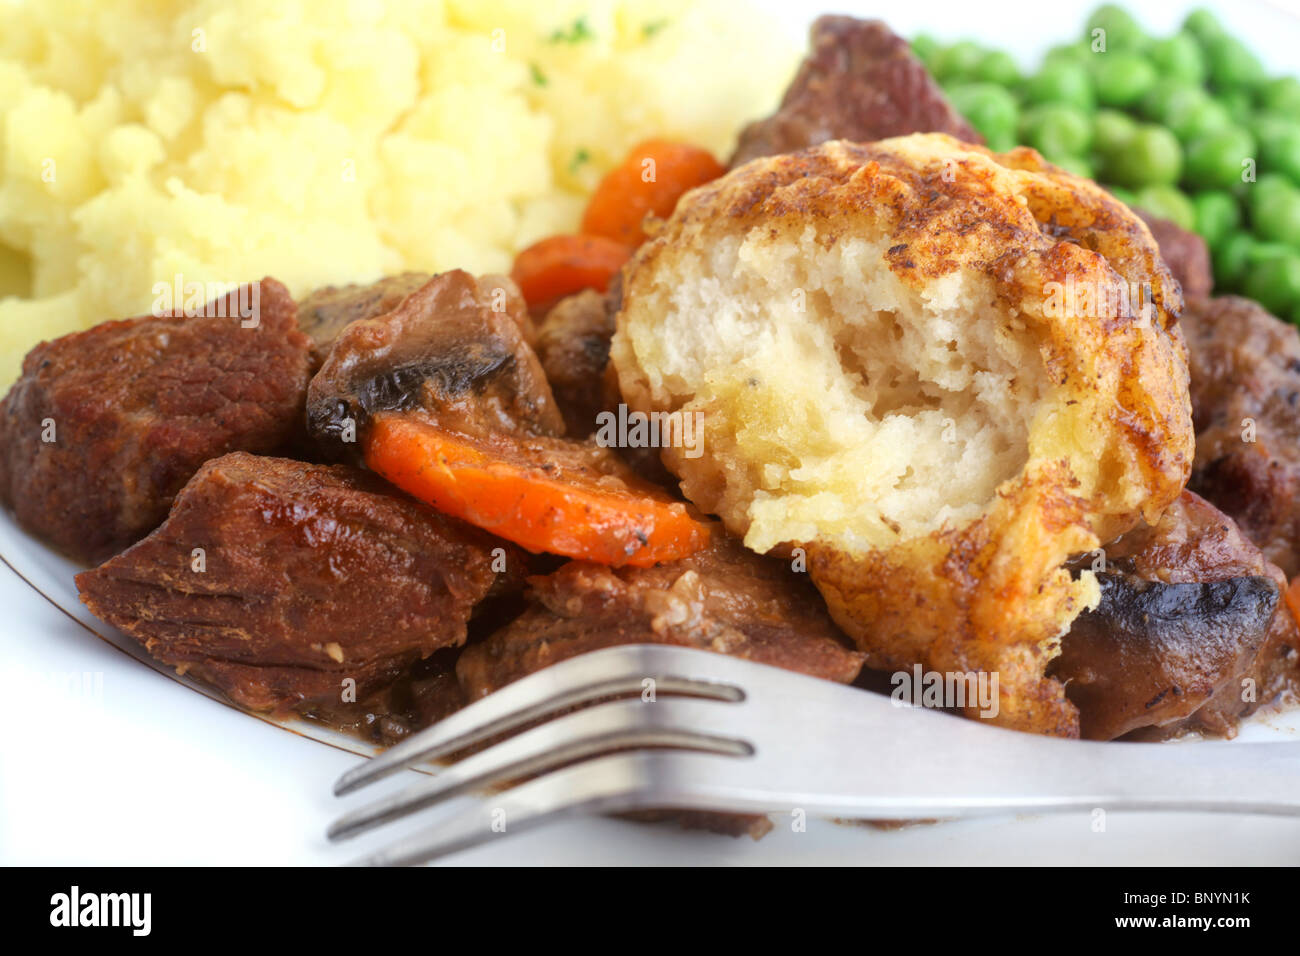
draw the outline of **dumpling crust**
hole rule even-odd
[[[877,668],[997,672],[1000,686],[999,724],[1065,736],[1078,735],[1078,713],[1044,671],[1073,619],[1099,597],[1091,573],[1072,579],[1062,563],[1161,513],[1185,485],[1194,453],[1185,346],[1177,322],[1182,296],[1145,224],[1101,188],[1051,165],[1027,147],[1000,156],[937,133],[865,143],[831,142],[802,152],[756,160],[688,194],[624,270],[624,297],[611,354],[626,403],[638,412],[702,414],[703,448],[665,447],[661,455],[689,498],[760,551],[805,549],[809,571],[836,619]]]

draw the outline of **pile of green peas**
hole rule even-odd
[[[940,82],[954,107],[976,127],[996,152],[1022,143],[1034,147],[1053,163],[1103,184],[1121,200],[1201,234],[1212,252],[1217,293],[1238,292],[1255,299],[1276,315],[1300,324],[1300,80],[1293,76],[1270,77],[1255,55],[1207,10],[1192,11],[1174,36],[1150,37],[1127,11],[1107,3],[1088,16],[1080,40],[1050,49],[1037,71],[1025,76],[1012,56],[965,41],[944,45],[924,34],[912,40],[912,48]]]

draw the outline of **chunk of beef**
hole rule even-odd
[[[1191,492],[1185,492],[1154,526],[1143,525],[1106,546],[1100,607],[1079,617],[1063,640],[1061,656],[1053,663],[1052,675],[1066,682],[1067,694],[1080,710],[1082,736],[1107,740],[1142,729],[1149,736],[1166,736],[1197,729],[1231,737],[1240,718],[1284,690],[1297,673],[1294,649],[1297,642],[1296,623],[1280,599],[1285,580],[1228,517]],[[1243,694],[1248,679],[1253,680],[1254,694]]]
[[[644,569],[614,568],[573,561],[548,576],[530,578],[533,607],[485,641],[465,649],[457,663],[457,673],[465,698],[471,702],[535,671],[591,650],[628,643],[667,643],[726,653],[844,683],[852,682],[862,665],[862,658],[835,627],[816,591],[779,561],[757,556],[717,527],[709,548],[680,561]],[[767,816],[671,810],[649,810],[624,816],[643,822],[676,821],[686,827],[758,839],[773,826]]]
[[[709,547],[685,559],[648,568],[613,568],[573,560],[551,575],[529,578],[534,606],[485,641],[467,648],[458,661],[457,674],[468,699],[475,700],[532,672],[594,649],[630,643],[660,643],[694,647],[732,655],[845,683],[855,679],[863,660],[837,629],[813,587],[781,562],[754,554],[718,528]]]
[[[285,709],[306,701],[336,701],[350,677],[359,698],[393,681],[417,661],[439,649],[464,643],[471,611],[495,586],[503,587],[524,568],[522,556],[512,546],[397,495],[376,477],[345,466],[324,466],[236,453],[207,462],[177,497],[168,520],[150,536],[98,568],[76,577],[83,602],[99,617],[138,639],[155,658],[216,686],[238,704],[256,710]]]
[[[775,115],[745,127],[729,163],[732,168],[759,157],[792,152],[836,138],[864,142],[921,132],[943,132],[970,143],[984,142],[972,126],[951,107],[923,64],[911,53],[908,43],[879,21],[866,21],[844,16],[822,16],[811,26],[809,51]]]
[[[304,399],[310,372],[309,339],[298,330],[295,305],[284,286],[270,278],[207,304],[197,316],[178,314],[113,321],[36,346],[25,359],[22,373],[0,407],[0,499],[12,507],[19,522],[77,561],[94,564],[135,541],[163,521],[174,496],[206,460],[233,451],[271,452],[287,444],[301,430]]]
[[[430,274],[410,272],[384,278],[370,285],[354,284],[342,286],[330,286],[315,290],[298,304],[298,317],[301,328],[312,339],[318,366],[325,359],[338,336],[347,325],[356,320],[374,318],[388,313],[398,307],[407,296],[425,285],[433,278]]]
[[[607,295],[594,290],[587,290],[562,300],[548,313],[538,332],[537,354],[564,418],[567,432],[574,437],[585,437],[597,430],[596,416],[610,407],[610,395],[605,374],[615,325],[616,310]]]
[[[1218,297],[1192,304],[1181,319],[1190,355],[1191,394],[1196,435],[1196,455],[1190,486],[1233,518],[1271,561],[1290,577],[1300,576],[1300,330],[1271,316],[1258,303],[1238,297]]]
[[[567,434],[574,437],[590,436],[600,428],[599,415],[606,412],[616,415],[622,399],[615,371],[608,358],[617,313],[621,304],[621,281],[616,277],[606,294],[587,290],[561,300],[546,316],[539,331],[537,352],[565,421]],[[676,490],[679,482],[662,463],[659,449],[654,447],[619,447],[619,456],[628,463],[635,474],[659,487]]]
[[[295,709],[301,716],[372,743],[387,747],[397,744],[407,737],[449,716],[466,704],[455,675],[454,664],[461,649],[457,647],[438,650],[428,657],[417,661],[392,681],[363,696],[344,700],[337,695],[305,701]]]
[[[559,436],[565,425],[541,366],[521,330],[529,321],[524,301],[508,278],[497,276],[477,280],[460,269],[438,275],[384,315],[353,321],[339,334],[327,359],[310,384],[307,402],[308,430],[329,456],[351,456],[372,415],[383,411],[420,412],[445,428],[476,436],[495,432]]]
[[[1157,243],[1162,257],[1181,286],[1184,298],[1187,302],[1209,296],[1213,287],[1212,267],[1207,245],[1199,235],[1182,228],[1172,221],[1159,218],[1138,209],[1136,211],[1151,231]]]

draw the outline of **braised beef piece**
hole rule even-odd
[[[622,399],[615,371],[608,358],[618,310],[621,304],[621,281],[617,276],[606,293],[587,290],[561,300],[547,313],[539,331],[537,353],[565,420],[567,434],[575,438],[588,437],[599,430],[601,413],[617,414]],[[662,488],[676,490],[679,482],[662,463],[659,449],[654,447],[619,448],[619,455],[639,477]]]
[[[1299,673],[1295,652],[1299,637],[1295,620],[1281,599],[1286,580],[1225,514],[1191,492],[1185,492],[1154,526],[1143,525],[1106,546],[1100,607],[1079,617],[1062,641],[1062,653],[1052,665],[1052,675],[1066,682],[1067,695],[1080,711],[1082,736],[1108,740],[1145,728],[1145,735],[1163,737],[1195,729],[1231,737],[1239,719],[1282,692]],[[1255,692],[1243,695],[1248,677]],[[1085,555],[1081,566],[1088,567],[1094,558]]]
[[[383,278],[372,284],[353,284],[342,286],[330,286],[315,290],[298,304],[298,318],[301,328],[312,340],[318,365],[324,361],[338,336],[347,325],[359,319],[368,319],[383,315],[398,307],[406,297],[432,280],[431,274],[409,272]]]
[[[1196,436],[1196,458],[1189,486],[1234,518],[1270,561],[1291,577],[1300,576],[1300,330],[1275,318],[1254,301],[1228,296],[1192,303],[1181,319],[1190,355],[1191,395]]]
[[[824,16],[815,21],[810,32],[810,50],[775,114],[745,127],[729,163],[732,168],[759,157],[797,151],[835,138],[864,142],[920,132],[943,132],[970,143],[984,142],[974,128],[951,107],[923,64],[912,54],[907,41],[893,33],[883,22],[840,16]]]
[[[815,590],[780,561],[756,555],[718,528],[708,548],[686,559],[649,568],[614,568],[577,561],[570,562],[551,575],[529,578],[532,607],[499,632],[462,652],[455,668],[465,699],[472,702],[526,675],[584,652],[627,643],[667,643],[726,653],[844,683],[854,680],[863,660],[836,628]],[[773,828],[769,819],[762,815],[650,810],[623,816],[642,822],[675,821],[685,827],[757,839]]]
[[[309,339],[298,330],[294,301],[281,283],[269,278],[207,304],[199,315],[148,316],[109,322],[35,346],[25,359],[22,373],[0,406],[0,500],[12,508],[19,523],[77,561],[92,564],[123,549],[158,525],[166,516],[173,497],[206,460],[233,451],[271,452],[290,442],[301,429],[305,392],[310,374]]]
[[[464,706],[465,700],[456,678],[454,667],[460,648],[444,648],[423,659],[417,661],[393,681],[355,700],[342,700],[339,695],[305,701],[295,709],[300,716],[383,747],[393,746],[412,734],[445,718]]]
[[[457,664],[457,674],[467,698],[472,701],[530,673],[588,651],[629,643],[664,643],[712,650],[845,683],[852,681],[862,666],[862,655],[851,648],[831,620],[823,602],[811,585],[780,561],[756,555],[718,528],[708,548],[685,559],[648,568],[615,568],[572,560],[553,574],[528,579],[533,607],[482,643],[466,648]]]
[[[523,557],[513,546],[398,495],[376,477],[347,466],[325,466],[237,453],[207,462],[178,495],[167,521],[153,534],[100,567],[76,576],[82,600],[97,616],[139,640],[155,658],[214,685],[236,703],[254,710],[283,710],[308,701],[338,701],[351,677],[358,699],[391,682],[437,649],[463,644],[472,610],[494,589],[508,588],[524,571]]]
[[[354,457],[370,417],[382,411],[418,412],[446,428],[473,436],[499,432],[558,437],[565,427],[541,365],[521,331],[529,321],[524,302],[513,283],[501,276],[476,279],[460,269],[436,276],[386,314],[352,322],[337,336],[330,354],[308,388],[307,428],[326,454],[335,458]]]
[[[1212,267],[1207,245],[1199,235],[1184,229],[1171,221],[1156,217],[1137,208],[1137,213],[1147,225],[1156,241],[1162,257],[1181,286],[1184,300],[1188,302],[1209,296],[1213,287]]]
[[[605,374],[615,325],[616,304],[605,294],[589,289],[561,300],[546,316],[539,330],[536,351],[564,418],[567,434],[580,438],[590,435],[597,429],[596,416],[610,407],[610,394]]]

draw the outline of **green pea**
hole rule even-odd
[[[1103,105],[1115,107],[1129,106],[1140,100],[1150,89],[1158,78],[1155,67],[1139,54],[1119,50],[1097,55],[1092,71],[1097,100]]]
[[[1227,90],[1252,87],[1262,84],[1266,78],[1265,70],[1256,56],[1242,43],[1234,37],[1224,35],[1210,38],[1204,42],[1210,83],[1217,90]]]
[[[1286,244],[1273,241],[1264,241],[1256,239],[1250,247],[1246,257],[1247,267],[1255,267],[1278,258],[1283,258],[1292,254],[1294,250]]]
[[[1166,185],[1146,186],[1138,191],[1135,198],[1138,207],[1156,216],[1173,222],[1182,228],[1190,230],[1195,227],[1195,209],[1190,198],[1175,187]]]
[[[1137,107],[1137,113],[1151,121],[1165,123],[1171,112],[1182,107],[1182,101],[1187,100],[1202,103],[1208,100],[1208,95],[1199,85],[1191,84],[1179,79],[1162,77],[1157,79],[1142,98]]]
[[[1300,185],[1300,125],[1277,117],[1265,117],[1255,122],[1259,140],[1259,161],[1261,169],[1267,172],[1275,172],[1288,176],[1294,184]]]
[[[1136,194],[1126,188],[1114,185],[1107,185],[1107,189],[1114,197],[1127,206],[1133,207],[1136,203]]]
[[[1278,173],[1263,173],[1256,181],[1243,183],[1234,190],[1253,218],[1260,209],[1288,193],[1294,188],[1288,178]]]
[[[1283,243],[1300,250],[1300,192],[1293,190],[1257,211],[1252,210],[1252,224],[1256,233],[1264,239]]]
[[[1255,234],[1262,239],[1282,243],[1300,249],[1300,191],[1287,184],[1273,186],[1257,183],[1250,195],[1250,205],[1251,221]]]
[[[1290,76],[1271,80],[1259,89],[1257,101],[1261,109],[1270,112],[1274,112],[1283,116],[1300,117],[1300,79]]]
[[[1050,48],[1044,58],[1044,63],[1053,62],[1071,62],[1086,66],[1090,64],[1093,56],[1089,44],[1080,42],[1058,45]]]
[[[1019,139],[1013,130],[1006,130],[993,133],[984,137],[987,148],[996,153],[1005,153],[1021,145]]]
[[[919,34],[911,40],[910,46],[913,54],[928,66],[932,65],[936,55],[942,48],[940,42],[932,36],[927,34]]]
[[[1094,117],[1093,142],[1094,152],[1104,157],[1113,155],[1127,146],[1137,131],[1138,123],[1127,114],[1113,110],[1099,110]]]
[[[1291,314],[1300,300],[1300,254],[1275,255],[1248,269],[1244,284],[1246,293],[1274,314]]]
[[[1199,99],[1194,97],[1181,97],[1171,104],[1164,124],[1173,132],[1183,144],[1187,145],[1211,133],[1232,128],[1234,124],[1233,117],[1221,103],[1211,98],[1202,91],[1197,91],[1201,94]]]
[[[1220,247],[1228,236],[1237,230],[1241,222],[1241,213],[1239,204],[1233,195],[1225,191],[1207,191],[1195,195],[1192,199],[1195,215],[1195,231],[1203,237],[1212,250]]]
[[[1183,30],[1203,41],[1210,38],[1223,35],[1225,31],[1215,16],[1204,8],[1199,8],[1189,13],[1182,25]]]
[[[1247,124],[1256,137],[1262,151],[1267,140],[1280,136],[1296,125],[1296,120],[1270,112],[1259,112],[1254,115]]]
[[[950,102],[990,143],[990,147],[998,151],[1004,151],[1014,144],[1018,118],[1018,107],[1012,94],[1003,87],[989,83],[967,83],[951,87],[948,91]]]
[[[991,83],[1007,87],[1013,87],[1019,83],[1021,75],[1017,61],[1009,54],[1002,51],[990,51],[978,62],[971,75],[972,80]]]
[[[1182,170],[1183,160],[1181,147],[1172,133],[1162,127],[1144,125],[1139,127],[1127,144],[1107,160],[1106,167],[1107,174],[1122,185],[1134,188],[1150,185],[1167,185],[1177,181]]]
[[[1033,146],[1050,159],[1080,156],[1087,152],[1091,144],[1093,129],[1088,114],[1074,107],[1059,103],[1046,103],[1031,108],[1023,115],[1020,127],[1022,141]]]
[[[1095,179],[1095,169],[1089,159],[1083,156],[1060,156],[1056,157],[1049,157],[1050,161],[1060,166],[1076,176],[1087,179]]]
[[[1256,156],[1256,143],[1250,133],[1240,128],[1229,127],[1222,130],[1211,132],[1194,141],[1188,148],[1186,165],[1189,182],[1203,188],[1220,188],[1229,189],[1240,186],[1243,181],[1244,162]]]
[[[1263,192],[1270,190],[1285,191],[1293,187],[1287,177],[1281,173],[1265,171],[1252,183],[1246,183],[1249,188]]]
[[[944,84],[966,80],[970,77],[986,53],[981,47],[970,41],[959,41],[935,53],[931,69],[935,76]]]
[[[1200,46],[1190,34],[1180,33],[1155,41],[1148,50],[1149,61],[1160,77],[1182,82],[1200,84],[1204,82],[1207,74],[1205,59]]]
[[[1079,63],[1063,61],[1045,63],[1040,70],[1025,81],[1023,89],[1025,101],[1030,104],[1047,103],[1064,103],[1089,112],[1094,108],[1095,100],[1092,84],[1088,69]]]
[[[1249,260],[1256,242],[1248,232],[1234,232],[1225,237],[1221,243],[1213,251],[1213,260],[1216,283],[1230,287],[1239,287],[1249,265]]]
[[[1146,35],[1137,22],[1128,12],[1114,4],[1106,4],[1094,10],[1085,21],[1084,40],[1090,43],[1099,42],[1104,35],[1106,51],[1142,47],[1146,41]],[[1102,30],[1105,34],[1097,34],[1097,30]]]
[[[1234,89],[1221,92],[1216,98],[1229,116],[1243,118],[1249,115],[1252,111],[1253,100],[1249,92],[1243,89]]]

